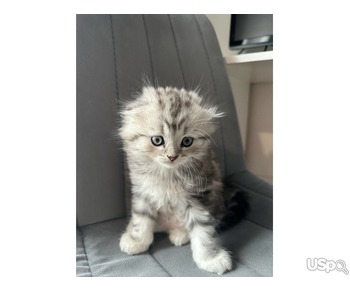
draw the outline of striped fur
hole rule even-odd
[[[143,87],[142,93],[134,100],[127,104],[121,113],[122,123],[119,134],[122,139],[127,158],[132,186],[132,216],[126,231],[121,237],[120,246],[123,251],[129,254],[136,254],[146,251],[153,240],[153,233],[157,231],[165,231],[169,233],[169,238],[174,245],[182,245],[190,241],[194,259],[198,266],[205,270],[221,274],[232,267],[231,258],[227,251],[218,245],[215,238],[215,229],[227,212],[227,202],[225,202],[221,175],[210,146],[215,128],[215,120],[223,116],[216,108],[204,104],[200,96],[196,92],[169,87],[163,88]],[[157,137],[158,146],[152,142],[152,137]],[[192,144],[186,148],[185,143]],[[183,140],[186,136],[191,139]]]

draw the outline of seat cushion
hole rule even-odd
[[[148,252],[132,256],[127,255],[119,249],[119,239],[124,230],[127,222],[124,218],[77,228],[77,254],[76,258],[77,264],[76,272],[78,277],[98,276],[123,277],[133,276],[138,277],[170,277],[214,277],[219,275],[200,270],[193,261],[190,244],[179,247],[173,246],[165,233],[157,233],[153,243]],[[224,247],[231,252],[234,260],[234,269],[221,277],[251,277],[272,276],[272,231],[247,220],[242,220],[239,224],[228,230],[219,234],[219,239]]]
[[[209,277],[218,275],[201,270],[197,267],[192,258],[190,244],[180,247],[173,246],[165,233],[156,233],[154,241],[148,252],[132,256],[127,255],[120,250],[119,245],[119,240],[121,235],[125,229],[127,222],[124,218],[109,221],[77,228],[77,276],[149,276],[147,277],[155,276],[159,277],[166,276],[185,277],[198,276]],[[247,220],[242,220],[239,224],[228,230],[219,234],[219,239],[222,245],[232,253],[234,264],[234,269],[222,275],[230,277],[237,276],[272,276],[272,231]]]

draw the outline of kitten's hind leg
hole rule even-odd
[[[169,238],[172,243],[176,246],[180,246],[185,244],[189,242],[190,238],[189,237],[188,231],[186,229],[182,228],[178,227],[180,228],[176,228],[169,230]]]
[[[133,213],[132,217],[125,232],[122,236],[120,240],[120,247],[122,251],[130,255],[138,254],[148,250],[150,245],[153,241],[153,234],[155,222],[154,218],[149,217],[145,214],[141,214]]]

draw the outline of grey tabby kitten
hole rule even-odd
[[[142,253],[147,250],[153,241],[153,232],[168,231],[170,241],[177,246],[183,245],[190,241],[193,257],[199,268],[211,272],[221,274],[233,267],[230,254],[220,246],[215,238],[216,232],[215,228],[227,212],[227,199],[224,195],[222,179],[218,166],[213,157],[213,152],[210,147],[212,136],[215,130],[215,119],[222,117],[222,113],[218,113],[216,108],[205,105],[199,95],[194,91],[169,87],[164,88],[147,86],[137,98],[126,105],[121,114],[122,118],[122,125],[119,131],[126,152],[132,186],[132,216],[127,228],[120,241],[120,249],[130,255]]]

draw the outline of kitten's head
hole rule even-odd
[[[163,88],[144,87],[142,93],[133,101],[128,104],[122,114],[122,126],[119,131],[119,133],[123,140],[125,149],[129,157],[131,156],[133,160],[142,163],[156,164],[168,168],[173,168],[190,162],[194,160],[202,160],[208,153],[208,149],[210,144],[211,136],[215,130],[215,119],[221,117],[222,113],[217,113],[217,108],[204,105],[201,98],[196,92],[192,91],[181,90],[169,87]]]

